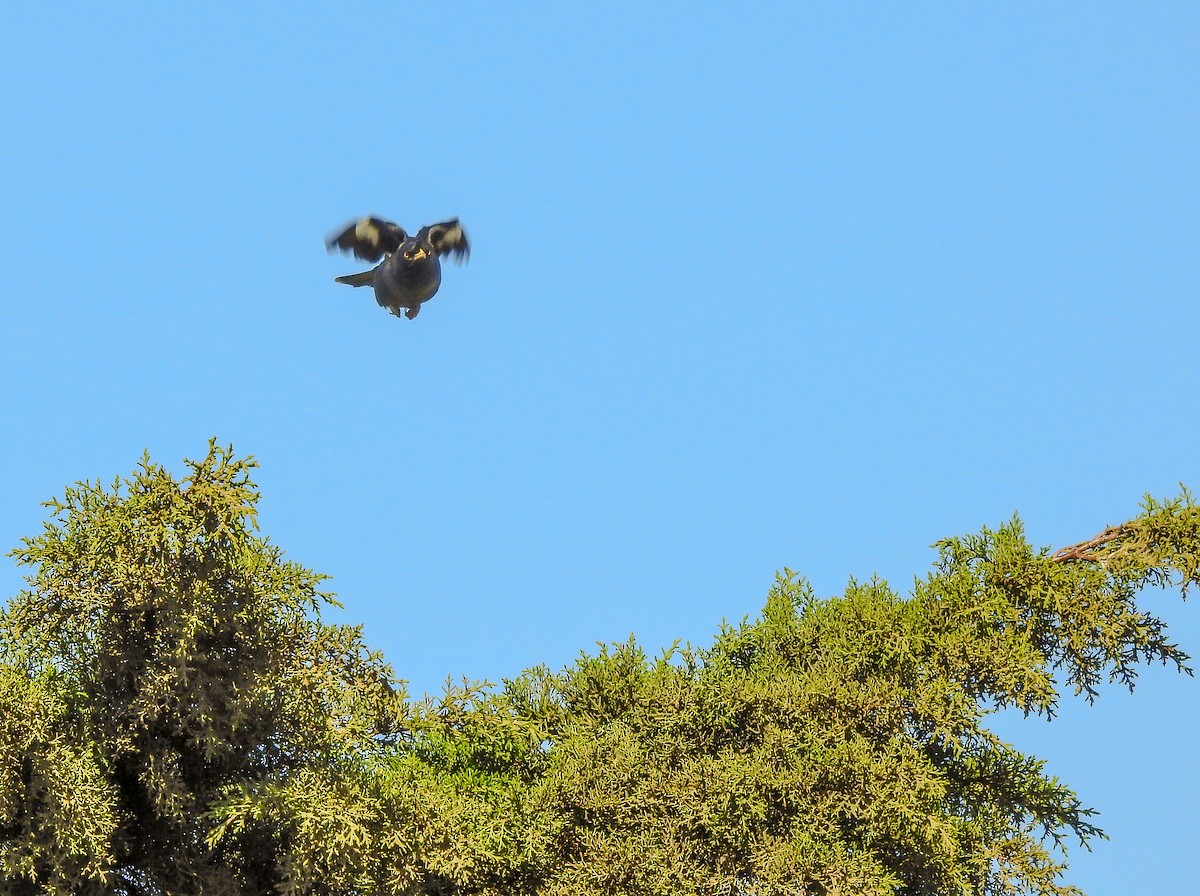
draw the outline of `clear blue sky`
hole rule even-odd
[[[261,460],[262,529],[294,559],[331,576],[346,612],[419,693],[450,675],[494,679],[635,633],[651,650],[680,638],[706,644],[720,621],[758,612],[775,568],[800,569],[823,595],[877,572],[902,590],[929,567],[935,538],[997,524],[1019,509],[1036,544],[1063,545],[1136,513],[1140,495],[1200,486],[1197,351],[1200,224],[1200,10],[1195,4],[821,5],[788,12],[754,4],[598,4],[298,4],[65,4],[6,9],[0,29],[3,82],[0,351],[0,544],[39,531],[44,501],[75,480],[128,473],[143,449],[175,469],[214,436]],[[999,722],[1098,808],[1113,840],[1074,857],[1072,880],[1094,895],[1188,891],[1200,874],[1195,834],[1199,681],[1153,669],[1131,699],[1111,688],[1092,709],[1067,703],[1057,724]],[[330,229],[370,211],[412,228],[458,214],[474,242],[469,265],[447,268],[442,290],[415,321],[398,320],[332,278],[361,268],[322,247]],[[1197,609],[1170,595],[1149,597],[1191,653],[1200,654]],[[3,595],[19,589],[18,570],[2,561]]]

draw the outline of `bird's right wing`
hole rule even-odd
[[[458,219],[448,221],[430,225],[422,229],[421,233],[427,236],[428,240],[440,256],[451,254],[456,262],[460,262],[469,256],[470,251],[467,236]]]
[[[386,254],[394,253],[407,239],[407,235],[403,228],[396,224],[374,217],[365,217],[348,225],[345,229],[329,237],[326,241],[327,249],[331,251],[335,248],[353,253],[356,258],[371,262],[377,262]]]

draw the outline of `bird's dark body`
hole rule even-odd
[[[378,303],[399,317],[401,310],[409,320],[417,315],[421,305],[436,294],[441,284],[440,256],[450,253],[457,262],[469,256],[469,246],[466,235],[457,219],[424,227],[414,236],[410,236],[398,225],[371,216],[353,223],[327,240],[327,247],[350,251],[358,258],[373,262],[383,259],[373,270],[336,278],[337,282],[353,286],[372,286]]]
[[[437,254],[432,252],[419,262],[405,262],[401,253],[397,252],[386,259],[374,270],[373,287],[378,304],[387,308],[403,307],[410,308],[416,307],[434,296],[441,284],[441,265]]]

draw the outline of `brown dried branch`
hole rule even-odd
[[[1104,546],[1130,533],[1132,527],[1127,523],[1117,526],[1111,526],[1092,538],[1082,542],[1064,547],[1055,552],[1051,557],[1052,562],[1082,561],[1089,562],[1099,562],[1102,558],[1092,551],[1096,548]]]

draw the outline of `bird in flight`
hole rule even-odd
[[[421,305],[435,295],[441,283],[440,257],[449,254],[459,263],[469,257],[469,246],[466,234],[457,218],[421,228],[413,237],[397,224],[374,217],[365,217],[352,223],[326,240],[328,251],[337,248],[367,262],[382,262],[369,271],[334,278],[336,282],[354,286],[372,286],[378,304],[397,316],[402,312],[410,320],[417,316]]]

